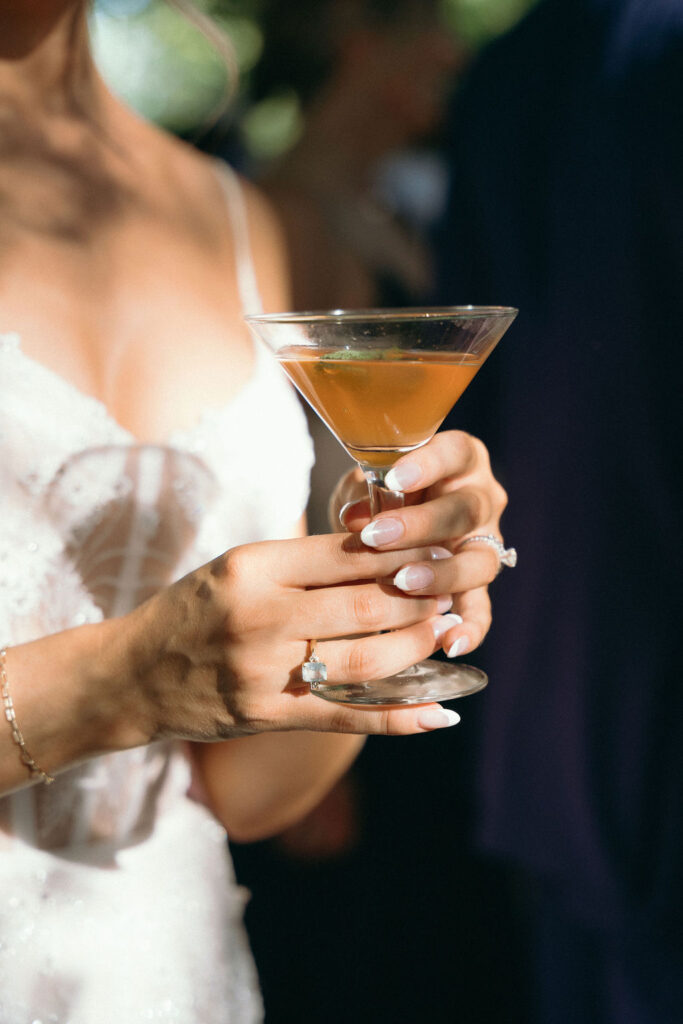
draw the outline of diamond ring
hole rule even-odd
[[[327,665],[318,657],[313,640],[311,643],[311,651],[308,659],[302,664],[301,671],[302,680],[306,683],[313,685],[327,681]]]
[[[499,560],[499,572],[503,566],[510,567],[515,567],[517,563],[517,551],[513,548],[506,549],[501,539],[492,534],[487,535],[478,535],[470,537],[463,541],[459,546],[461,548],[468,544],[476,542],[485,543],[493,548],[498,556]]]

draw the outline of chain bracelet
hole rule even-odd
[[[11,731],[13,740],[19,748],[21,760],[29,772],[32,778],[40,780],[49,785],[55,779],[42,769],[30,755],[17,722],[11,695],[9,689],[9,684],[6,669],[6,647],[0,651],[0,685],[5,716]]]

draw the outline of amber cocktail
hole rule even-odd
[[[387,349],[375,353],[332,350],[313,353],[305,346],[293,346],[278,351],[278,359],[301,393],[357,462],[374,467],[390,466],[403,453],[421,445],[434,434],[449,411],[473,378],[481,364],[476,358],[464,359],[457,353],[426,353]]]
[[[297,388],[363,470],[369,485],[372,514],[403,504],[403,495],[385,487],[385,477],[395,460],[429,441],[516,316],[516,310],[508,307],[461,307],[430,309],[372,310],[272,314],[246,317],[254,333],[268,344]],[[429,659],[394,676],[355,684],[314,683],[311,690],[326,699],[346,703],[382,705],[411,704],[452,699],[481,689],[488,681],[481,669]]]

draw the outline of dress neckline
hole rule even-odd
[[[250,374],[242,387],[223,404],[204,408],[198,414],[193,423],[186,427],[177,427],[171,430],[161,439],[154,441],[144,441],[122,424],[103,400],[85,391],[66,377],[25,352],[22,347],[20,333],[11,332],[0,332],[0,355],[9,352],[19,357],[24,363],[72,396],[83,405],[97,411],[98,415],[120,436],[126,439],[129,444],[142,447],[173,447],[176,439],[185,438],[199,431],[207,419],[225,415],[241,402],[254,385],[265,362],[266,353],[262,345],[256,341],[252,342],[253,362]]]
[[[0,329],[0,354],[8,350],[16,352],[24,362],[75,397],[83,405],[97,411],[99,416],[120,436],[125,438],[129,444],[140,446],[173,447],[176,439],[186,438],[199,431],[206,421],[226,414],[240,403],[258,378],[259,372],[266,364],[266,349],[258,339],[251,338],[252,363],[251,372],[242,387],[223,405],[206,407],[198,413],[193,423],[186,427],[177,427],[155,442],[144,441],[120,423],[105,401],[85,391],[66,377],[23,351],[20,333],[12,331],[4,332]],[[247,210],[242,187],[236,172],[223,160],[214,157],[212,161],[213,171],[225,201],[225,212],[235,245],[238,289],[244,314],[262,312],[262,303],[255,270],[250,242]]]

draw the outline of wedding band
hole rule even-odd
[[[494,535],[490,534],[488,535],[478,535],[470,537],[463,541],[459,546],[461,548],[468,544],[476,542],[485,543],[493,548],[498,556],[499,560],[499,573],[503,566],[508,567],[515,567],[517,563],[517,551],[513,548],[506,548],[501,540]]]
[[[302,680],[306,683],[313,685],[327,681],[327,666],[319,657],[316,652],[314,642],[311,640],[311,651],[308,660],[303,663],[301,669]]]

